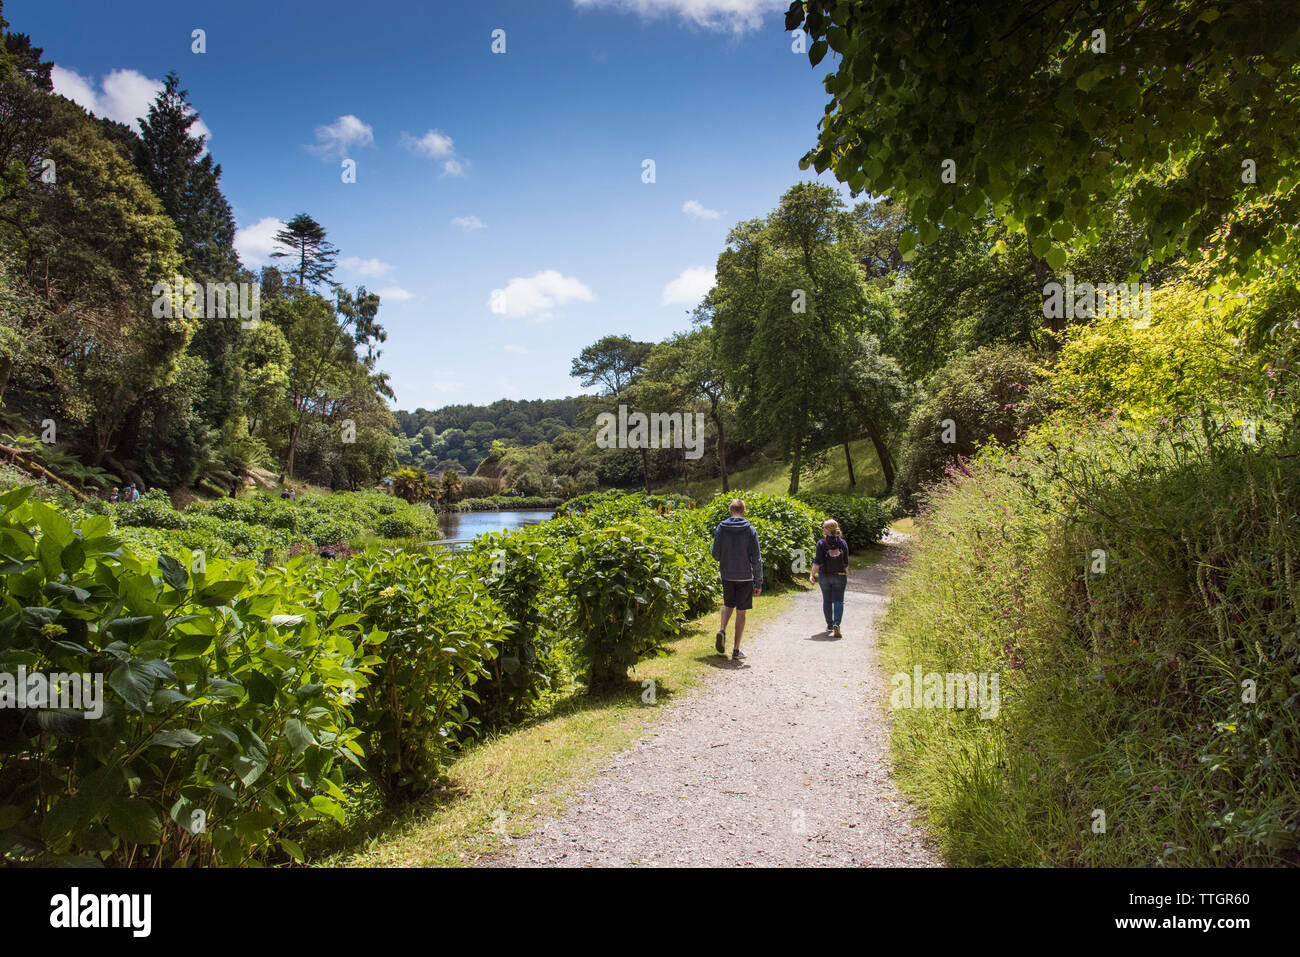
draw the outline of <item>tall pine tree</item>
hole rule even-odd
[[[140,135],[135,144],[135,165],[176,225],[181,237],[180,251],[186,278],[199,283],[237,281],[244,278],[234,246],[235,224],[231,209],[219,186],[221,168],[205,150],[206,137],[192,131],[199,118],[174,72],[168,74],[146,117],[139,120]],[[240,320],[237,316],[203,316],[188,351],[203,362],[202,368],[191,364],[189,388],[199,390],[190,400],[212,436],[229,431],[239,390],[239,356]],[[168,470],[173,481],[184,482],[202,470],[210,453],[206,441],[193,441],[194,424],[186,422],[179,432],[167,425],[166,417],[141,415],[139,420],[156,424],[139,438],[136,457],[173,462]],[[175,397],[156,394],[146,397],[144,411],[155,405],[175,405]]]

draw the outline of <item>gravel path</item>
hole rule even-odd
[[[816,631],[823,622],[820,589],[798,595],[785,613],[743,642],[750,657],[740,664],[713,658],[719,671],[699,691],[669,704],[653,732],[616,757],[557,818],[545,821],[531,834],[517,839],[493,864],[517,866],[943,866],[912,811],[890,781],[886,757],[888,737],[887,679],[879,670],[873,626],[886,605],[885,587],[899,552],[897,537],[887,541],[885,556],[869,568],[851,571],[842,640],[835,641]]]

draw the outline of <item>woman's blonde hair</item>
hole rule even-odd
[[[824,521],[822,528],[824,533],[829,532],[830,535],[836,537],[840,537],[841,533],[838,523],[833,519],[828,519]]]

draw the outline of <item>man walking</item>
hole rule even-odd
[[[745,623],[746,611],[752,607],[752,599],[760,594],[762,583],[762,566],[759,542],[756,530],[744,517],[745,505],[741,499],[731,501],[729,508],[730,516],[715,529],[712,556],[719,561],[723,590],[723,608],[721,614],[721,627],[716,636],[715,647],[718,653],[726,656],[726,626],[734,610],[735,626],[732,660],[740,660],[746,657],[740,647]]]

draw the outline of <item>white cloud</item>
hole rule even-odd
[[[394,302],[407,302],[414,298],[413,294],[403,288],[394,286],[378,290],[378,294],[382,301]]]
[[[430,129],[422,136],[417,138],[404,131],[401,135],[400,142],[403,147],[416,154],[430,159],[443,160],[443,176],[462,176],[469,167],[469,162],[463,157],[456,157],[454,142],[451,137],[437,129]]]
[[[315,131],[317,143],[306,148],[324,157],[344,158],[352,148],[369,146],[374,144],[373,128],[354,115],[348,114],[339,117],[334,123],[318,126]]]
[[[381,277],[394,270],[393,266],[374,258],[364,260],[355,256],[350,256],[340,261],[339,266],[348,272],[368,277]]]
[[[696,200],[689,200],[683,204],[682,211],[690,216],[701,219],[718,219],[720,215],[718,211],[704,207],[701,203]]]
[[[503,347],[504,351],[516,354],[523,355],[528,353],[528,350],[524,347],[520,345],[511,343],[513,344],[507,344]]]
[[[438,130],[432,128],[421,137],[417,138],[405,132],[401,134],[400,142],[403,147],[418,154],[434,159],[451,156],[454,151],[454,144],[452,138]]]
[[[486,228],[486,224],[476,215],[471,214],[466,216],[453,218],[450,222],[467,232]]]
[[[692,267],[684,270],[663,288],[663,305],[683,304],[694,306],[711,290],[715,283],[715,269],[710,267]]]
[[[575,7],[582,8],[604,7],[627,13],[635,13],[647,19],[675,14],[684,20],[704,28],[739,33],[761,27],[764,15],[788,9],[789,3],[784,0],[574,0]]]
[[[234,239],[234,245],[242,263],[250,269],[256,269],[262,266],[273,264],[270,253],[276,249],[275,235],[286,226],[285,222],[273,217],[266,217],[249,226],[237,229]]]
[[[147,118],[150,105],[164,86],[163,80],[149,78],[134,70],[123,69],[113,70],[103,78],[100,90],[96,90],[94,81],[72,70],[55,65],[51,75],[54,92],[71,100],[97,116],[104,117],[127,125],[140,132],[139,118]],[[190,128],[191,135],[209,137],[212,133],[200,118]]]
[[[527,278],[517,277],[511,279],[503,289],[494,289],[491,293],[489,305],[492,312],[509,318],[515,318],[540,314],[545,319],[552,308],[576,301],[594,301],[596,297],[589,287],[575,277],[566,277],[554,270],[545,270]]]

